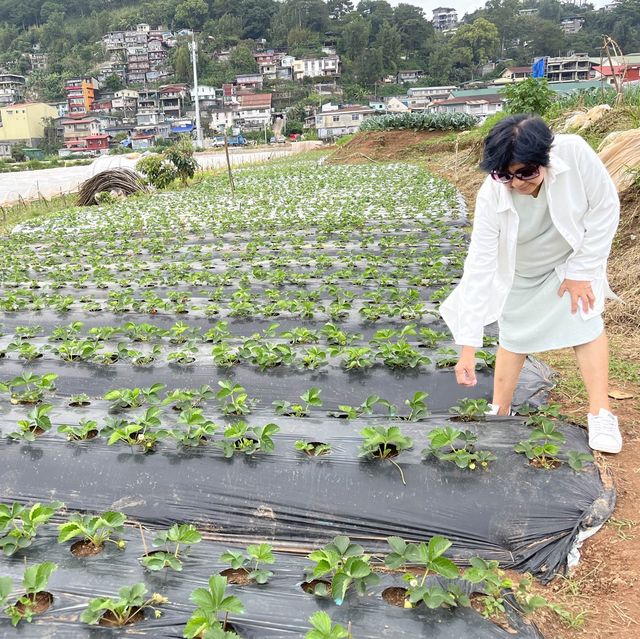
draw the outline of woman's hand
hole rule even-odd
[[[593,292],[589,281],[565,279],[558,290],[558,294],[561,298],[568,291],[571,297],[571,313],[574,314],[578,311],[578,301],[581,300],[583,311],[591,310],[594,308],[595,300],[595,296]]]
[[[475,348],[470,346],[463,346],[459,360],[455,367],[456,380],[458,384],[465,386],[474,386],[477,384],[477,380],[475,372]]]

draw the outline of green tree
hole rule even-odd
[[[258,66],[255,58],[249,46],[245,43],[241,43],[231,53],[229,61],[230,66],[236,75],[239,74],[243,74],[254,73],[258,71]]]
[[[337,21],[341,20],[350,13],[354,11],[354,6],[352,0],[327,0],[327,8],[329,12],[330,20]]]
[[[191,29],[195,29],[202,26],[208,16],[209,9],[206,0],[184,0],[176,7],[174,19],[178,27],[187,27]]]
[[[192,76],[192,62],[189,48],[185,43],[176,48],[173,60],[174,73],[176,81],[188,83],[191,82]]]
[[[401,36],[402,44],[407,52],[417,51],[425,47],[428,39],[433,36],[433,27],[427,20],[422,9],[418,7],[404,3],[400,3],[395,9],[393,15],[393,21]]]
[[[394,11],[392,6],[385,0],[360,0],[357,6],[357,11],[368,20],[371,26],[371,33],[375,36],[385,22],[394,23]]]
[[[341,37],[340,42],[341,49],[348,58],[353,61],[359,58],[364,52],[368,45],[371,28],[370,22],[362,16],[356,16],[344,26]]]
[[[471,24],[465,24],[460,27],[451,38],[451,44],[452,48],[466,48],[471,51],[471,60],[472,64],[477,66],[486,62],[489,58],[494,56],[499,45],[498,32],[497,28],[494,24],[483,18],[478,18]]]
[[[104,86],[111,91],[116,92],[121,90],[124,86],[120,77],[115,74],[111,74],[106,78],[104,82]]]
[[[526,113],[535,113],[541,116],[545,115],[552,103],[554,93],[549,87],[547,81],[543,79],[532,78],[528,78],[520,82],[507,85],[499,91],[505,96],[506,102],[506,109],[509,114]]]
[[[383,70],[386,73],[391,73],[396,71],[400,60],[402,43],[400,33],[396,27],[388,22],[385,22],[382,26],[377,35],[375,41],[375,47],[381,50]]]

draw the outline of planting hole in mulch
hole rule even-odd
[[[70,549],[72,554],[77,557],[81,558],[95,556],[102,553],[104,549],[104,546],[96,546],[91,542],[87,540],[81,540],[76,542],[72,545]]]
[[[407,591],[405,588],[397,587],[389,587],[382,592],[382,596],[383,600],[387,603],[401,608],[405,608],[406,595]]]
[[[95,438],[99,435],[99,431],[94,429],[87,432],[85,437],[82,438],[76,437],[73,438],[74,441],[82,441],[91,440]]]
[[[559,460],[549,460],[541,461],[537,459],[533,459],[529,461],[529,465],[537,469],[548,470],[553,470],[561,466],[562,462]]]
[[[321,580],[313,580],[306,582],[304,582],[300,585],[304,592],[318,596],[330,596],[331,592],[331,583],[327,581]]]
[[[46,591],[39,591],[39,593],[24,595],[29,599],[36,604],[33,610],[34,614],[40,614],[48,610],[53,603],[54,599],[53,595]],[[18,610],[23,614],[25,610],[25,606],[19,600],[15,605]]]
[[[312,457],[319,456],[328,455],[331,451],[327,449],[319,448],[326,446],[326,443],[313,441],[308,443],[314,448],[304,451],[307,455]]]
[[[69,402],[69,406],[72,407],[85,407],[90,405],[92,403],[89,401],[82,401],[78,402],[74,401],[73,402]]]
[[[255,579],[251,578],[248,572],[242,568],[238,569],[229,568],[224,570],[219,573],[221,576],[226,577],[229,584],[240,585],[246,585],[254,583]]]
[[[385,447],[381,444],[378,449],[373,455],[374,457],[379,458],[383,458],[384,449],[386,448],[386,455],[384,455],[385,459],[395,458],[399,455],[397,448],[394,444],[387,444]]]
[[[104,613],[99,622],[99,626],[110,627],[121,627],[124,625],[128,626],[139,623],[144,620],[144,611],[138,608],[136,611],[129,615],[127,620],[124,624],[120,623],[111,611],[108,611]]]

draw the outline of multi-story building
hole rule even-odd
[[[201,109],[210,109],[219,107],[222,103],[223,94],[223,90],[207,85],[198,85],[197,95],[199,103]],[[190,92],[192,101],[195,101],[196,91],[191,87]]]
[[[44,53],[35,52],[28,54],[30,65],[32,70],[35,71],[45,70],[48,66],[49,58],[48,54]]]
[[[377,112],[373,109],[359,105],[339,107],[334,105],[323,105],[322,110],[315,115],[315,125],[319,139],[324,140],[335,139],[343,135],[356,133],[364,120]]]
[[[243,89],[252,89],[261,90],[263,86],[263,76],[259,73],[255,73],[251,74],[244,74],[236,76],[235,80],[235,84],[238,88]]]
[[[570,34],[578,33],[582,28],[586,18],[578,17],[569,17],[562,20],[560,24],[561,28],[565,33]]]
[[[137,84],[144,83],[151,68],[148,49],[146,44],[127,48],[127,67],[128,71],[127,75],[129,84]]]
[[[432,21],[435,29],[441,31],[446,31],[455,27],[458,23],[458,17],[457,12],[454,8],[441,7],[433,9],[433,17]]]
[[[159,94],[157,90],[153,89],[145,89],[137,91],[137,109],[154,109],[159,110]]]
[[[159,90],[159,102],[160,109],[169,120],[178,119],[184,116],[184,107],[188,92],[187,86],[183,84],[175,84],[169,85],[161,86]]]
[[[6,106],[20,102],[24,99],[26,87],[26,79],[24,76],[10,73],[0,73],[0,107]]]
[[[340,66],[341,62],[339,56],[335,55],[331,55],[320,58],[312,58],[296,59],[293,64],[293,79],[300,81],[307,77],[336,77],[340,75]]]
[[[243,131],[260,130],[266,128],[271,124],[272,114],[272,93],[266,93],[264,94],[250,94],[238,96],[240,103],[234,110],[235,126],[239,126]]]
[[[98,81],[94,78],[82,78],[81,77],[68,79],[65,84],[65,92],[67,97],[68,109],[68,114],[81,113],[89,113],[93,108],[93,104],[95,100],[95,91],[99,88]]]
[[[38,147],[44,138],[44,131],[47,119],[55,119],[58,111],[53,107],[41,102],[21,103],[6,106],[0,106],[0,143],[7,145],[20,144],[29,147]]]
[[[587,53],[577,53],[570,56],[560,57],[546,57],[545,64],[546,77],[549,82],[573,82],[589,80],[591,76],[591,72],[592,64]]]

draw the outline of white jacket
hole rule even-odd
[[[581,137],[576,135],[556,135],[550,153],[550,163],[543,183],[553,223],[573,250],[567,261],[555,268],[561,283],[565,278],[590,282],[596,299],[594,308],[585,312],[580,306],[580,313],[585,320],[604,311],[604,297],[615,297],[609,288],[606,277],[606,264],[619,219],[619,201],[615,185],[597,155]],[[509,186],[500,183],[487,176],[478,193],[470,245],[461,281],[440,307],[440,313],[452,333],[457,344],[478,347],[482,347],[483,327],[499,319],[514,279],[518,230],[518,216],[514,206]]]

